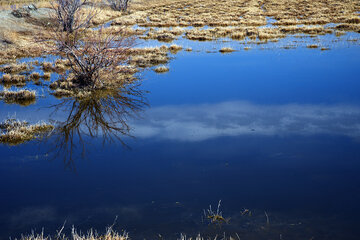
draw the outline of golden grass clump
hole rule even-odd
[[[160,66],[158,67],[157,67],[153,70],[157,73],[164,73],[169,71],[169,68],[165,66]]]
[[[1,79],[1,82],[4,84],[10,85],[14,84],[15,85],[19,85],[19,84],[23,85],[26,81],[27,80],[25,75],[13,74],[4,74]]]
[[[232,33],[231,33],[230,37],[234,40],[241,40],[245,39],[246,35],[246,32],[242,31],[237,31]]]
[[[173,53],[175,53],[183,49],[183,47],[175,44],[171,45],[170,44],[169,50]]]
[[[50,62],[44,62],[40,65],[42,65],[42,70],[45,72],[51,72],[55,71],[55,70],[52,63]]]
[[[152,48],[142,48],[132,49],[130,63],[134,66],[140,67],[144,68],[166,63],[170,60],[169,59],[167,51],[169,50],[169,48],[165,46],[160,46],[162,47]]]
[[[258,30],[258,37],[260,41],[267,40],[272,40],[285,37],[285,34],[281,33],[279,29],[277,28],[261,28],[259,29]]]
[[[66,71],[70,66],[70,64],[68,60],[64,59],[57,59],[54,64],[54,67],[48,63],[46,64],[45,68],[52,70],[58,73],[62,73]]]
[[[28,64],[22,63],[19,64],[15,63],[14,64],[10,64],[0,67],[0,72],[11,74],[9,73],[17,73],[30,70],[30,66],[29,68]]]
[[[318,45],[314,44],[309,44],[311,45],[307,45],[307,48],[315,49],[319,47]]]
[[[53,125],[41,122],[41,123],[31,125],[25,121],[21,121],[14,119],[8,119],[1,123],[0,124],[0,132],[1,130],[0,138],[0,143],[11,145],[17,145],[34,139],[44,135],[46,133],[48,133],[54,129]]]
[[[224,47],[220,49],[219,52],[224,53],[228,53],[236,51],[232,48],[230,47],[229,47]]]
[[[185,37],[190,40],[206,41],[210,41],[214,39],[214,37],[212,31],[207,29],[206,30],[194,29],[189,29],[191,30],[187,30],[185,34]]]
[[[60,89],[55,89],[53,93],[51,94],[54,96],[58,98],[67,97],[73,96],[74,94],[74,92],[73,91],[59,88]]]
[[[47,72],[45,72],[41,77],[45,80],[50,80],[51,76],[51,73]]]
[[[40,75],[39,73],[35,72],[34,72],[30,74],[30,79],[35,80],[39,80],[41,76]]]
[[[25,105],[27,105],[26,103],[30,102],[34,102],[36,98],[36,94],[35,91],[25,90],[18,90],[20,91],[13,90],[15,91],[9,90],[2,90],[4,91],[0,91],[0,97],[7,103],[18,103],[20,104],[25,103]]]
[[[350,31],[359,32],[360,34],[360,24],[342,23],[344,24],[340,24],[335,27],[337,29],[344,31]]]
[[[149,31],[146,37],[142,37],[145,39],[157,39],[159,41],[165,42],[169,42],[173,41],[176,37],[175,35],[169,32],[162,31],[154,32]]]

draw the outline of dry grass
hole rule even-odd
[[[40,123],[31,125],[25,121],[21,121],[14,119],[8,119],[1,123],[0,124],[0,132],[1,130],[0,139],[0,143],[11,145],[17,145],[31,140],[39,137],[46,133],[47,133],[54,129],[54,126],[49,124],[44,123]]]
[[[307,48],[315,49],[320,47],[319,46],[315,44],[314,44],[307,45]]]
[[[114,11],[100,3],[96,6],[100,12],[91,22],[95,25],[103,24],[111,20],[111,27],[103,31],[115,34],[120,28],[127,26],[128,35],[138,35],[145,39],[155,39],[168,42],[178,38],[182,35],[189,40],[207,41],[227,37],[237,40],[258,40],[264,43],[268,41],[276,41],[290,34],[306,34],[311,36],[335,33],[337,36],[343,32],[349,31],[360,32],[360,18],[357,13],[360,9],[360,5],[358,0],[343,1],[339,0],[314,0],[310,1],[290,0],[268,0],[264,1],[250,0],[227,0],[223,1],[209,0],[194,1],[190,0],[164,0],[160,1],[150,0],[135,0],[130,6],[128,12],[124,13]],[[21,57],[32,57],[41,56],[44,52],[44,44],[34,44],[36,37],[42,36],[44,40],[48,35],[47,26],[39,24],[35,21],[28,21],[26,27],[27,31],[13,30],[0,26],[0,47],[5,46],[0,53],[0,64],[12,62]],[[56,71],[61,73],[66,70],[66,65],[46,66],[47,71]],[[274,19],[273,27],[261,28],[268,23],[266,17]],[[38,7],[49,7],[49,2],[37,2]],[[141,27],[148,27],[149,32],[142,29],[131,29],[135,24]],[[324,27],[329,23],[337,23],[337,27]],[[202,29],[198,27],[208,26],[214,28]],[[184,29],[189,26],[193,26],[193,29]],[[17,0],[9,1],[5,3],[13,3]],[[22,3],[29,2],[25,0],[18,1]],[[153,27],[160,27],[156,31]]]
[[[125,231],[120,233],[112,229],[113,226],[107,228],[105,234],[101,235],[95,230],[91,229],[85,233],[78,233],[76,229],[72,227],[70,236],[63,233],[64,227],[61,228],[55,235],[51,236],[50,235],[46,236],[43,232],[37,234],[33,232],[29,235],[22,235],[20,240],[126,240],[130,239],[129,234]],[[181,233],[177,240],[213,240],[209,237],[205,238],[199,234],[194,237],[187,237],[187,235]],[[231,235],[227,235],[224,233],[221,239],[224,240],[229,240],[240,239],[239,235],[236,232],[233,236]],[[219,237],[215,236],[214,240],[215,240]]]
[[[160,66],[158,67],[157,67],[153,70],[157,73],[164,73],[169,71],[169,68],[165,66]]]
[[[212,34],[211,30],[204,30],[198,29],[194,28],[196,29],[191,29],[186,31],[185,36],[187,39],[191,40],[206,41],[210,41],[214,39],[213,32]]]
[[[36,98],[36,94],[35,91],[25,90],[2,90],[4,91],[0,91],[0,98],[4,100],[7,103],[18,103],[18,104],[26,106],[35,102]]]
[[[20,83],[25,83],[27,79],[26,78],[24,75],[14,74],[4,74],[1,79],[1,82],[4,84],[12,85],[12,84],[16,85]]]
[[[183,49],[183,47],[175,44],[171,45],[170,45],[169,49],[172,53],[176,53],[181,50]]]
[[[0,72],[7,73],[17,73],[27,71],[31,70],[28,64],[23,63],[17,64],[19,63],[12,63],[14,64],[10,64],[0,67]]]
[[[42,70],[45,72],[51,72],[55,71],[55,68],[54,68],[52,63],[50,62],[44,62],[40,65],[42,65]]]
[[[41,77],[45,80],[50,80],[51,76],[51,73],[44,73]]]
[[[236,51],[232,48],[228,47],[224,47],[220,49],[219,52],[224,53],[228,53]]]
[[[168,47],[164,45],[164,46],[152,48],[136,48],[132,49],[130,54],[131,54],[130,64],[134,66],[143,68],[155,66],[160,64],[164,64],[168,62],[169,60],[168,53],[169,49]]]
[[[45,236],[43,232],[36,234],[33,232],[29,235],[22,235],[20,239],[21,240],[55,240],[128,240],[129,238],[128,234],[125,230],[121,233],[120,233],[112,229],[113,227],[114,226],[107,227],[105,233],[101,235],[95,230],[91,229],[87,231],[87,233],[78,232],[74,227],[72,227],[70,236],[63,233],[65,226],[64,226],[53,236]]]
[[[29,77],[31,78],[29,79],[35,80],[39,80],[41,76],[38,72],[34,72],[32,73],[31,73]]]

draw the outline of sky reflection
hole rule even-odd
[[[358,138],[360,135],[360,107],[348,105],[301,105],[297,104],[275,105],[260,105],[247,102],[236,101],[211,104],[185,105],[178,105],[157,107],[147,110],[145,119],[131,124],[134,130],[133,135],[140,138],[149,138],[170,139],[182,141],[200,141],[224,136],[257,135],[281,135],[298,134],[302,135],[325,134],[330,134],[341,135]]]

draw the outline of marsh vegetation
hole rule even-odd
[[[22,163],[51,158],[49,166],[57,166],[59,161],[67,174],[77,173],[77,165],[89,164],[84,182],[80,173],[74,185],[65,177],[66,181],[53,180],[52,169],[38,165],[33,174],[23,175],[17,166],[2,172],[4,185],[14,176],[18,177],[9,186],[28,177],[48,176],[39,185],[54,181],[54,193],[51,186],[29,187],[31,194],[22,188],[14,194],[13,187],[4,190],[3,206],[0,210],[0,223],[8,228],[3,232],[17,236],[43,224],[51,227],[41,234],[22,235],[22,240],[63,239],[109,239],[129,240],[127,232],[117,232],[111,227],[99,233],[91,229],[86,235],[67,226],[67,231],[51,235],[59,224],[59,219],[82,224],[80,229],[89,229],[101,221],[100,226],[116,213],[122,215],[121,228],[130,226],[135,239],[163,238],[162,228],[169,239],[190,240],[216,239],[226,233],[221,239],[282,239],[283,234],[292,239],[312,239],[329,235],[332,240],[349,233],[350,239],[357,233],[345,231],[341,224],[334,227],[338,232],[331,232],[335,217],[331,214],[314,221],[312,214],[292,213],[289,208],[301,208],[306,204],[298,199],[309,197],[310,212],[322,207],[313,196],[323,199],[335,198],[335,194],[322,193],[325,179],[334,180],[339,175],[329,177],[312,164],[318,160],[346,159],[358,169],[353,158],[359,154],[355,142],[335,138],[358,138],[358,108],[347,104],[358,104],[358,96],[353,94],[360,87],[354,80],[359,72],[346,66],[353,66],[360,42],[360,2],[356,0],[343,1],[256,0],[131,0],[62,0],[33,2],[25,0],[0,0],[0,121],[0,150],[6,160],[21,158]],[[202,212],[204,206],[224,198],[230,203],[222,213],[220,200],[215,210],[211,206]],[[314,168],[315,176],[295,170],[307,164]],[[348,180],[333,187],[339,192],[349,187]],[[45,194],[42,189],[49,189],[49,201],[36,197]],[[310,112],[301,103],[311,109],[313,102],[324,104]],[[321,187],[304,190],[299,182]],[[254,102],[260,105],[233,104],[233,101]],[[36,156],[24,156],[28,148],[35,152]],[[359,222],[348,218],[343,224]],[[17,213],[10,218],[7,208]],[[335,103],[330,112],[325,105]],[[346,86],[337,84],[340,80],[350,84]],[[20,196],[22,190],[32,198]],[[29,218],[30,223],[16,224]],[[264,103],[275,106],[258,107]],[[136,146],[133,153],[130,142]],[[270,212],[264,211],[270,205]]]
[[[1,135],[0,136],[0,143],[5,144],[12,145],[16,145],[38,138],[50,132],[54,129],[53,125],[45,123],[30,124],[25,121],[20,121],[13,118],[9,118],[0,124]]]

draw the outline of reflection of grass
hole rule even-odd
[[[54,127],[52,125],[44,123],[40,123],[32,125],[25,121],[21,121],[14,119],[8,119],[1,123],[0,124],[0,129],[2,132],[0,136],[0,143],[11,145],[17,145],[31,140],[38,137],[44,133],[51,131]]]

